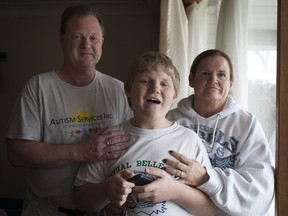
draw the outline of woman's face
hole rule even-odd
[[[194,78],[192,74],[190,74],[189,79],[190,86],[194,88],[195,99],[206,99],[210,102],[216,102],[221,105],[224,105],[227,97],[231,91],[234,82],[230,78],[230,70],[229,65],[227,61],[224,57],[220,56],[211,56],[213,57],[208,57],[202,60],[198,66],[196,73]]]

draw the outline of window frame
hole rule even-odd
[[[278,26],[277,30],[278,34],[277,39],[277,90],[276,94],[277,96],[276,100],[277,118],[277,131],[276,144],[277,142],[276,151],[276,193],[276,215],[288,215],[288,210],[287,206],[288,200],[288,183],[287,185],[288,174],[287,169],[288,171],[288,145],[287,141],[288,127],[288,117],[287,113],[288,107],[287,89],[288,83],[288,61],[287,63],[288,55],[287,43],[288,33],[288,27],[287,23],[288,17],[288,1],[282,0],[278,0]]]

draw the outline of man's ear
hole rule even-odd
[[[194,79],[192,73],[190,73],[189,76],[189,86],[193,88],[194,86]]]

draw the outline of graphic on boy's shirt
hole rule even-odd
[[[160,169],[166,165],[162,162],[146,160],[137,160],[133,162],[136,168],[137,167],[147,167],[158,168]],[[109,177],[114,175],[119,172],[126,169],[131,169],[133,165],[128,162],[127,162],[119,165],[113,169],[112,170],[109,176]],[[137,173],[139,171],[134,171],[134,173]]]

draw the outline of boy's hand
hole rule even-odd
[[[108,179],[108,197],[112,206],[121,206],[126,202],[127,198],[127,196],[132,192],[132,188],[136,185],[133,183],[129,183],[131,182],[126,181],[126,179],[131,178],[134,174],[128,170],[124,170],[116,174]]]
[[[135,186],[132,190],[132,194],[137,198],[142,201],[148,202],[146,201],[158,202],[166,200],[170,200],[173,199],[173,190],[171,186],[174,182],[175,184],[175,180],[171,175],[160,169],[148,168],[144,171],[151,175],[157,178],[156,179],[156,180],[146,185],[142,186]],[[169,190],[166,189],[169,188]]]

